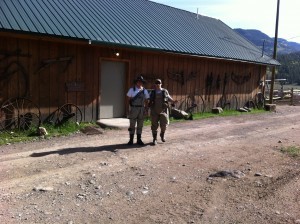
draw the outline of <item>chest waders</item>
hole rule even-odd
[[[144,145],[143,141],[141,139],[142,130],[143,126],[144,118],[143,113],[144,115],[144,107],[145,95],[144,90],[146,89],[144,89],[139,92],[132,98],[130,100],[130,110],[129,119],[130,125],[128,129],[129,133],[130,141],[129,139],[128,145],[132,145],[133,143],[134,136],[135,132],[135,125],[137,125],[136,131],[137,133],[137,144],[140,145]],[[135,87],[133,87],[134,92],[135,91]]]
[[[151,127],[153,139],[153,145],[157,145],[157,131],[160,125],[161,131],[160,135],[162,142],[166,141],[164,136],[167,126],[169,122],[168,99],[167,94],[165,89],[162,89],[161,93],[156,93],[155,89],[151,94],[150,96],[151,114]]]

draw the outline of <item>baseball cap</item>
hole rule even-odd
[[[161,84],[162,83],[160,79],[156,79],[155,82],[155,84]]]
[[[144,78],[142,77],[144,76],[140,76],[135,79],[135,83],[139,81],[142,81],[140,82],[145,83],[146,82]]]

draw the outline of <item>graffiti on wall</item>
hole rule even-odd
[[[0,101],[4,101],[3,96],[5,95],[3,91],[8,88],[15,92],[15,96],[26,96],[28,95],[29,83],[29,77],[28,72],[20,61],[15,59],[15,58],[24,57],[31,57],[31,55],[29,54],[22,53],[21,49],[17,49],[13,51],[8,51],[0,50]]]
[[[9,97],[27,97],[31,94],[29,93],[30,85],[30,80],[29,73],[26,67],[22,63],[19,59],[21,57],[25,57],[29,58],[32,55],[25,53],[23,53],[21,49],[17,49],[12,51],[0,50],[0,102],[2,102],[5,95],[9,94]],[[47,59],[40,62],[38,67],[36,70],[35,74],[39,73],[45,69],[55,64],[66,63],[61,71],[62,74],[67,70],[72,61],[72,57],[68,56],[69,57],[62,57]]]
[[[189,81],[195,79],[196,79],[197,73],[198,72],[191,72],[186,75],[184,72],[185,71],[181,71],[177,72],[170,69],[167,70],[168,77],[169,79],[179,83],[183,86],[184,85]]]
[[[36,74],[39,73],[46,68],[52,65],[59,63],[65,63],[65,66],[61,73],[64,73],[68,68],[72,61],[72,57],[60,57],[58,58],[54,58],[48,59],[41,61],[41,62],[36,72],[35,72]]]

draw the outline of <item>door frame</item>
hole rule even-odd
[[[100,57],[99,60],[98,65],[99,63],[98,80],[98,89],[97,108],[96,110],[97,116],[98,121],[100,118],[100,108],[101,96],[100,92],[101,88],[101,75],[102,77],[101,70],[101,66],[103,61],[120,62],[126,63],[125,64],[125,80],[126,80],[124,84],[125,92],[128,88],[129,84],[129,74],[131,61],[127,59],[111,58],[104,57]],[[126,92],[125,95],[125,99],[124,97],[125,107],[125,114],[127,110],[126,109],[129,105],[128,106],[128,101],[126,98]],[[126,115],[127,114],[123,115],[126,116]]]

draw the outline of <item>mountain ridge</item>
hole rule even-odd
[[[262,50],[264,54],[271,56],[273,55],[274,42],[274,38],[270,37],[266,34],[260,31],[261,30],[251,29],[246,29],[236,28],[235,31]],[[291,42],[287,40],[282,38],[278,38],[277,43],[277,54],[288,54],[298,52],[300,52],[300,44],[295,42]]]

